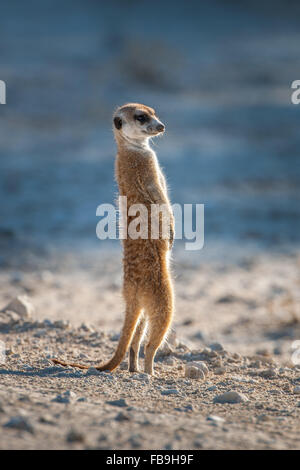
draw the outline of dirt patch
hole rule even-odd
[[[192,350],[173,335],[171,344],[159,353],[155,366],[156,376],[150,377],[142,373],[131,374],[127,370],[127,361],[114,373],[98,372],[92,367],[96,362],[109,358],[116,345],[116,335],[107,334],[86,326],[73,328],[66,322],[38,321],[15,318],[14,324],[2,325],[1,340],[6,342],[6,362],[1,365],[0,403],[1,449],[66,449],[70,448],[109,449],[258,449],[299,448],[300,414],[300,369],[296,367],[282,367],[272,356],[260,355],[249,355],[245,356],[227,351],[219,344]],[[92,368],[86,371],[54,366],[49,359],[53,355],[90,363]],[[209,372],[197,379],[185,377],[186,364],[200,362],[207,366]]]

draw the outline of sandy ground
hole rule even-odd
[[[101,267],[94,256],[66,255],[44,261],[33,254],[25,259],[18,258],[2,272],[0,286],[1,308],[17,295],[27,295],[36,309],[30,319],[4,312],[0,318],[0,340],[5,341],[6,361],[0,368],[0,424],[2,428],[0,444],[2,449],[87,449],[299,449],[300,385],[300,370],[292,361],[292,342],[300,338],[299,307],[299,256],[269,257],[259,256],[233,264],[204,263],[199,265],[184,263],[175,249],[173,267],[176,290],[176,316],[169,341],[158,354],[154,378],[143,374],[129,374],[126,359],[115,373],[100,373],[91,368],[96,362],[108,359],[116,346],[122,321],[120,253],[111,252],[109,256],[101,256]],[[80,361],[92,365],[87,372],[53,365],[48,359],[53,356]],[[186,363],[201,361],[207,365],[208,373],[203,379],[185,378]],[[215,403],[216,397],[228,391],[236,391],[247,400],[239,403]]]

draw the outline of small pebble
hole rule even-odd
[[[223,346],[219,343],[218,342],[214,342],[209,345],[209,348],[213,351],[222,351],[224,350]]]
[[[174,395],[179,395],[179,391],[176,389],[166,389],[168,390],[163,390],[162,389],[161,394],[165,396]]]
[[[282,355],[282,348],[278,346],[276,347],[274,347],[273,352],[275,355]]]
[[[62,394],[58,394],[52,401],[53,402],[62,403],[66,403],[66,404],[70,403],[74,401],[76,397],[76,394],[73,392],[68,390]]]
[[[207,421],[210,421],[213,425],[217,426],[224,423],[225,421],[225,419],[215,415],[210,415],[207,417]]]
[[[217,375],[222,375],[226,372],[226,368],[222,366],[223,367],[218,367],[214,370],[214,374]]]
[[[120,399],[116,400],[108,401],[106,403],[112,406],[123,407],[127,407],[128,405],[125,399]]]
[[[276,377],[277,376],[277,372],[273,369],[265,369],[267,370],[263,370],[259,375],[262,377],[267,379]]]
[[[156,356],[159,359],[164,358],[173,354],[174,352],[174,351],[171,345],[166,342],[158,349]]]
[[[133,374],[131,377],[131,379],[136,380],[141,382],[150,383],[150,376],[148,374],[140,373],[138,374]]]
[[[208,369],[205,363],[203,362],[190,362],[185,365],[185,377],[196,379],[200,378],[201,379],[205,378],[205,377],[208,373]]]
[[[83,434],[79,431],[75,429],[71,429],[68,433],[66,437],[66,441],[71,443],[76,442],[81,442],[81,443],[85,441],[85,438]]]
[[[18,296],[9,303],[3,310],[4,311],[9,311],[13,312],[17,314],[21,317],[24,318],[29,319],[34,312],[34,307],[30,302],[26,296]]]
[[[90,376],[99,376],[101,372],[102,371],[100,371],[93,367],[88,368],[85,375]]]
[[[129,415],[121,411],[121,412],[118,413],[115,418],[115,421],[121,422],[124,421],[129,421],[130,419]]]
[[[130,440],[128,440],[132,447],[135,448],[140,448],[142,444],[141,443],[140,436],[138,435],[133,435],[128,439]]]
[[[39,422],[44,424],[55,425],[56,423],[50,414],[46,414],[42,415],[39,419]]]
[[[214,398],[213,402],[216,403],[224,404],[225,403],[234,404],[248,401],[248,398],[244,395],[238,392],[234,391],[229,391],[219,395],[218,395]]]
[[[70,322],[67,320],[57,320],[59,321],[55,321],[53,325],[54,325],[55,328],[62,329],[68,329],[70,326]]]
[[[10,418],[2,427],[16,429],[28,432],[32,434],[34,434],[34,429],[30,421],[26,417],[21,415],[17,415]]]
[[[165,364],[168,365],[173,366],[175,363],[175,359],[171,357],[166,357],[166,359],[164,361]]]
[[[270,421],[270,417],[268,415],[264,414],[257,416],[257,420],[258,424],[260,422],[265,422]]]

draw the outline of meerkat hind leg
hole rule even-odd
[[[139,353],[140,347],[146,328],[147,323],[146,321],[146,317],[142,316],[136,328],[135,333],[130,346],[129,353],[129,371],[132,372],[139,372],[138,359],[139,361]]]
[[[145,373],[152,375],[153,373],[153,363],[156,352],[159,347],[163,341],[166,335],[170,325],[172,317],[172,311],[166,308],[161,310],[158,314],[149,317],[149,326],[150,332],[149,336],[148,341],[145,348]]]

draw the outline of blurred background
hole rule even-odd
[[[107,2],[75,0],[69,1],[22,1],[2,2],[0,21],[0,78],[7,84],[7,104],[0,107],[0,238],[12,237],[20,242],[49,243],[57,246],[93,245],[97,249],[119,248],[119,242],[100,242],[96,237],[96,207],[103,202],[114,202],[117,190],[113,177],[115,146],[111,129],[111,115],[115,107],[127,101],[139,101],[154,107],[167,127],[166,135],[153,143],[170,184],[172,202],[205,204],[205,249],[191,256],[228,256],[228,248],[281,250],[289,246],[298,247],[300,223],[299,184],[300,107],[291,104],[291,82],[300,78],[299,25],[300,4],[295,1],[255,2],[220,1],[173,1],[155,2],[126,0]]]
[[[291,103],[291,83],[300,77],[300,4],[296,1],[169,1],[157,2],[125,0],[106,2],[94,0],[69,0],[19,1],[11,0],[1,3],[0,28],[0,78],[7,84],[7,105],[0,105],[0,233],[1,303],[24,291],[33,297],[42,316],[83,320],[88,316],[99,325],[119,329],[122,311],[119,297],[121,278],[119,241],[99,241],[96,237],[96,207],[102,203],[114,203],[117,193],[114,172],[115,143],[113,139],[111,117],[115,107],[128,101],[138,101],[155,108],[167,130],[164,136],[152,142],[168,179],[172,203],[205,203],[205,246],[198,252],[184,252],[182,242],[176,241],[174,257],[181,331],[188,336],[190,324],[203,329],[192,333],[200,339],[209,331],[215,340],[219,326],[228,341],[250,342],[248,318],[254,318],[275,308],[268,304],[279,298],[292,311],[300,307],[295,293],[299,291],[299,256],[300,206],[300,170],[299,159],[300,137],[300,107]],[[205,315],[209,310],[211,323],[203,327]],[[277,310],[291,320],[286,306]],[[235,321],[243,325],[238,334],[233,325]],[[208,268],[211,261],[219,263],[219,268]],[[222,266],[229,261],[231,272]],[[198,271],[191,270],[196,263]]]

